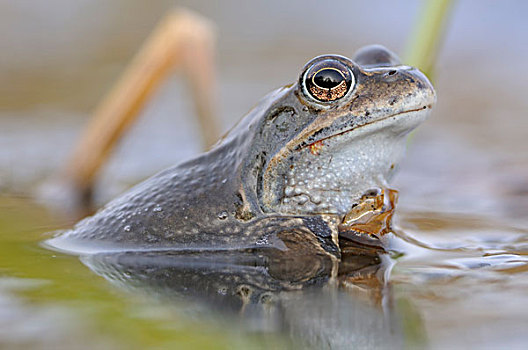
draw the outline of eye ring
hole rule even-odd
[[[349,68],[343,63],[335,59],[326,59],[313,64],[306,72],[303,81],[306,91],[310,97],[320,102],[331,102],[343,98],[352,87],[354,83],[354,77]]]

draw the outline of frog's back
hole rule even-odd
[[[109,243],[122,247],[130,246],[135,248],[148,247],[167,247],[182,243],[191,248],[193,243],[204,245],[213,239],[217,241],[222,238],[216,226],[221,222],[224,229],[229,226],[228,213],[233,213],[238,200],[237,191],[236,171],[239,159],[237,148],[227,145],[214,151],[202,155],[188,162],[166,169],[134,187],[123,195],[112,201],[96,214],[81,221],[71,230],[52,240],[51,244],[60,248],[72,244],[84,246],[94,243],[107,245]]]
[[[74,228],[62,233],[48,242],[52,247],[69,251],[78,251],[170,248],[186,249],[217,248],[245,246],[257,240],[248,232],[258,230],[259,225],[249,224],[248,220],[263,213],[259,210],[253,210],[251,216],[246,215],[248,196],[253,198],[248,201],[254,202],[255,185],[248,177],[248,169],[252,167],[251,162],[247,163],[247,158],[254,159],[252,148],[261,116],[279,96],[285,95],[288,90],[278,89],[267,96],[230,131],[212,150],[184,163],[167,169],[142,182],[108,204],[93,216],[80,221]]]

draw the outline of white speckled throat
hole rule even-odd
[[[326,138],[318,148],[306,147],[293,152],[290,165],[288,170],[284,175],[286,180],[282,189],[276,189],[278,197],[275,201],[277,207],[274,211],[286,214],[306,214],[329,213],[342,215],[348,212],[352,206],[366,190],[373,188],[386,187],[404,153],[406,144],[406,135],[427,117],[430,109],[402,113],[384,118],[367,125],[360,126],[335,136]]]

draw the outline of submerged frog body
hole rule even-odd
[[[74,228],[51,240],[49,244],[64,250],[169,248],[174,249],[220,249],[270,246],[285,248],[302,237],[325,251],[338,254],[337,241],[338,225],[369,188],[386,188],[405,147],[405,136],[426,118],[435,100],[435,93],[427,78],[415,68],[402,65],[392,53],[380,46],[370,46],[359,51],[353,60],[337,55],[318,56],[306,64],[297,82],[270,93],[221,140],[209,151],[189,161],[165,170],[136,186],[120,197],[112,201],[96,214],[79,222]]]

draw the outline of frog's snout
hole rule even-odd
[[[424,96],[424,105],[428,108],[433,108],[433,106],[436,102],[436,92],[433,86],[427,77],[419,69],[415,68],[411,71],[414,77],[413,78],[417,81],[416,85],[418,89]]]
[[[412,96],[412,98],[415,102],[416,108],[431,109],[436,102],[436,93],[434,87],[426,76],[418,69],[410,66],[409,69],[401,70],[396,74],[401,74],[401,78],[406,82],[407,89],[410,89],[407,92],[403,91],[402,96]]]

